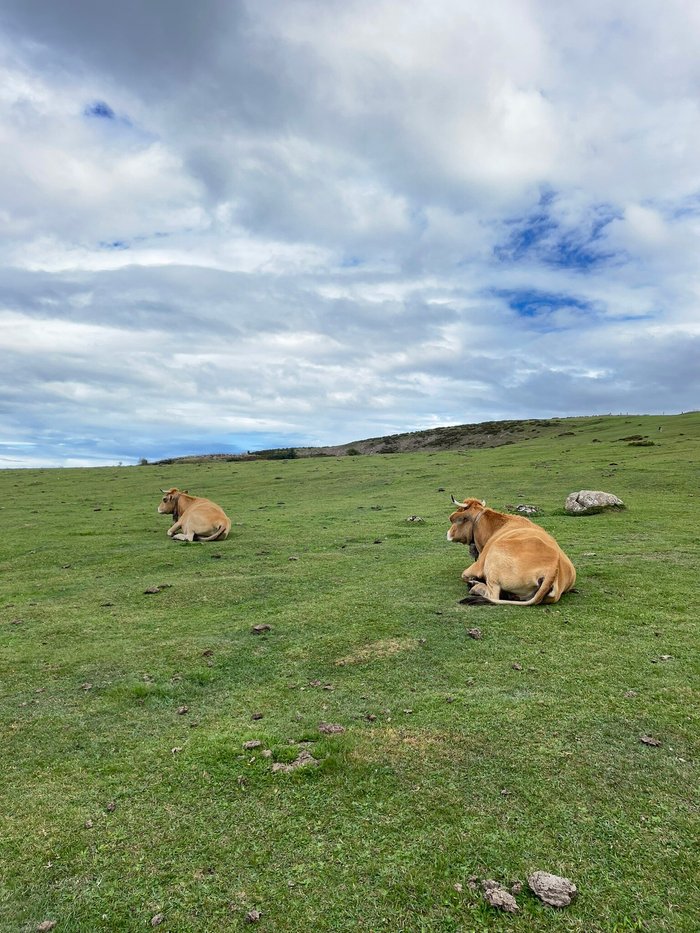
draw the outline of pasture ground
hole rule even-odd
[[[689,931],[698,929],[698,665],[699,413],[678,416],[571,419],[554,435],[496,449],[465,452],[72,470],[0,471],[0,617],[0,930],[30,932],[44,920],[56,920],[55,931],[144,931],[162,914],[161,931],[213,931],[251,928],[244,915],[257,908],[262,931]],[[552,608],[463,607],[460,571],[471,561],[465,548],[446,542],[449,495],[483,497],[495,509],[525,501],[543,509],[536,520],[553,533],[578,567],[577,591]],[[228,541],[204,545],[167,540],[168,518],[156,514],[160,488],[171,484],[217,500],[234,520]],[[511,883],[538,868],[565,875],[579,885],[579,900],[559,912],[523,891],[517,916],[498,914],[468,882],[471,875]],[[581,488],[605,489],[624,498],[627,510],[576,519],[563,513],[565,496]],[[321,764],[273,774],[272,763],[294,761],[306,748]],[[646,434],[655,444],[635,447],[620,437]],[[343,734],[322,735],[321,722],[344,725]]]

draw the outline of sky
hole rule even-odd
[[[412,0],[40,0],[4,0],[0,6],[0,467],[126,464],[193,453],[344,443],[372,436],[482,420],[615,413],[671,413],[700,408],[700,5],[694,0]]]

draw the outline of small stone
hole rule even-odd
[[[51,920],[45,920],[37,925],[36,929],[38,933],[47,933],[55,928],[57,924],[57,921]]]
[[[471,638],[476,640],[480,640],[483,636],[482,631],[478,628],[467,629],[467,635]]]
[[[345,732],[345,727],[339,724],[322,722],[318,726],[318,730],[323,734],[341,734]]]
[[[287,559],[290,561],[297,561],[299,560],[298,556],[291,556]]]
[[[156,927],[163,923],[165,918],[164,914],[160,913],[153,916],[151,920],[151,926]]]
[[[245,918],[246,922],[253,923],[258,922],[261,918],[261,912],[256,909],[252,909],[245,914]]]
[[[189,707],[185,705],[178,707],[177,712],[178,715],[184,715],[189,712]]]
[[[374,722],[377,718],[375,714],[369,714],[366,715],[365,719],[370,722]]]
[[[535,895],[548,905],[556,907],[568,906],[576,897],[578,893],[576,885],[568,879],[542,870],[535,872],[528,877],[528,884]]]
[[[265,633],[271,631],[271,626],[268,624],[259,624],[255,625],[251,628],[251,632],[255,634],[260,634]]]
[[[523,883],[519,881],[514,881],[511,885],[510,892],[515,896],[519,895],[522,891],[523,887]]]
[[[81,689],[84,691],[88,691],[92,689],[93,688],[93,684],[89,682],[84,682],[86,683],[81,684]]]
[[[109,812],[113,812],[116,810],[116,806],[117,806],[115,801],[110,801],[106,806],[106,810]]]
[[[485,899],[491,906],[505,911],[514,913],[519,909],[517,904],[513,895],[497,882],[491,879],[487,879],[482,882],[483,894]]]
[[[250,740],[243,743],[243,747],[245,750],[249,750],[261,747],[263,743],[259,740]]]
[[[212,649],[208,648],[202,652],[202,657],[212,657],[214,653]]]
[[[160,592],[161,592],[161,588],[158,586],[151,586],[144,590],[144,594],[156,594]]]
[[[633,690],[629,690],[624,693],[624,697],[630,699],[628,698],[633,698],[637,696],[637,691]]]
[[[84,824],[85,829],[89,829],[93,828],[93,822],[91,819],[87,819]]]
[[[174,755],[178,754],[182,751],[182,747],[172,747],[171,750],[171,754]]]
[[[522,671],[523,667],[520,663],[516,662],[512,664],[512,669],[516,671]]]
[[[455,883],[454,886],[454,890],[458,893],[462,893],[463,891],[463,887],[461,883]]]
[[[661,741],[649,735],[642,735],[639,741],[646,745],[653,747],[661,747]]]
[[[261,712],[254,712],[251,717],[252,719],[256,721],[262,719],[264,714]]]

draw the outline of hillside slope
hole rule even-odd
[[[389,454],[415,452],[453,451],[492,448],[525,442],[539,437],[576,435],[589,432],[604,434],[609,440],[617,432],[630,443],[651,442],[678,418],[692,418],[698,412],[691,412],[678,415],[611,415],[546,419],[506,420],[447,426],[362,439],[336,445],[317,447],[273,448],[241,454],[201,454],[158,460],[155,464],[262,459],[283,459],[306,457]]]

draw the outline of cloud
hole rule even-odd
[[[697,54],[700,15],[685,3],[575,2],[565,5],[507,0],[489,6],[458,0],[409,4],[393,0],[297,0],[122,3],[111,7],[74,0],[57,5],[34,0],[5,0],[0,21],[0,349],[0,465],[118,462],[208,450],[244,450],[259,446],[336,442],[431,425],[486,419],[625,411],[677,411],[696,405],[698,384],[692,357],[698,337],[700,193],[696,154],[700,145]]]

